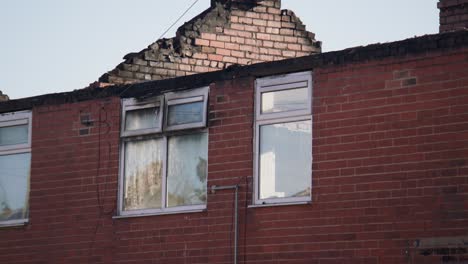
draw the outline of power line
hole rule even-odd
[[[165,31],[161,35],[158,39],[158,40],[162,38],[175,24],[177,24],[180,19],[195,5],[199,0],[195,0],[183,13],[169,28]]]
[[[157,40],[160,40],[173,26],[177,24],[180,19],[188,13],[191,9],[199,0],[195,0],[177,19],[174,23],[172,23],[170,27],[165,30]],[[126,92],[128,90],[134,86],[136,84],[130,84],[129,86],[122,91],[119,95],[120,96]]]

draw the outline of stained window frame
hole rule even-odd
[[[206,134],[207,138],[207,152],[208,148],[209,135],[207,125],[207,118],[209,87],[203,87],[186,91],[165,93],[158,96],[141,101],[134,98],[126,99],[122,99],[122,122],[120,150],[119,171],[118,208],[115,218],[126,217],[133,217],[170,214],[197,212],[206,210],[207,203],[196,205],[189,205],[170,207],[167,205],[168,193],[168,183],[169,141],[171,137],[175,137],[187,135]],[[163,139],[162,164],[161,208],[155,208],[132,210],[124,210],[125,184],[125,142],[154,139]],[[167,126],[167,113],[169,100],[175,100],[179,104],[188,102],[197,96],[203,98],[204,107],[203,110],[203,122],[193,123],[177,126]],[[124,130],[126,111],[150,108],[152,107],[160,107],[159,115],[160,127],[158,128],[136,130],[129,132]],[[207,193],[208,180],[204,184]],[[208,176],[208,164],[205,171]],[[209,158],[207,155],[207,164]]]
[[[206,127],[207,119],[208,97],[209,91],[209,87],[203,87],[195,90],[176,92],[170,92],[165,94],[164,117],[164,131],[172,131],[188,129],[195,128],[199,128]],[[168,125],[169,106],[177,105],[181,105],[196,102],[203,102],[202,121],[177,125]]]
[[[261,183],[260,178],[260,146],[261,142],[260,133],[261,126],[304,121],[310,121],[313,129],[312,110],[312,96],[313,86],[312,71],[301,72],[282,75],[270,76],[257,79],[255,83],[255,111],[256,115],[254,126],[254,182],[252,196],[253,206],[264,206],[308,203],[312,201],[312,158],[310,162],[310,180],[309,184],[310,192],[310,196],[296,197],[290,197],[270,198],[260,199],[260,192]],[[297,84],[303,82],[307,82],[308,95],[307,100],[307,108],[282,112],[264,113],[261,112],[262,105],[262,94],[267,92],[282,91],[292,89],[296,89]],[[311,130],[311,137],[314,135]],[[311,150],[311,158],[312,156],[312,147]],[[292,83],[294,85],[288,85]],[[311,140],[313,146],[312,137]]]
[[[122,109],[121,132],[122,137],[136,136],[156,133],[160,133],[162,130],[163,121],[162,123],[163,116],[162,114],[164,107],[164,101],[163,96],[159,96],[154,98],[143,100],[139,100],[135,98],[127,98],[122,100]],[[127,112],[136,110],[140,110],[149,108],[153,108],[155,107],[159,107],[158,118],[158,127],[150,128],[146,129],[132,130],[126,130],[125,123],[126,125]]]
[[[12,126],[23,125],[28,125],[28,134],[26,143],[6,145],[4,146],[0,146],[0,156],[14,155],[18,154],[31,153],[32,129],[32,112],[28,110],[24,111],[20,111],[0,114],[0,128]],[[29,213],[30,185],[31,174],[30,172],[27,180],[26,193],[26,204],[29,208],[26,208],[28,212],[28,217],[20,219],[2,221],[0,219],[0,228],[14,226],[19,226],[27,224],[29,221]],[[28,165],[31,170],[31,159]]]

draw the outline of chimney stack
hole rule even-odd
[[[6,95],[1,92],[3,91],[0,91],[0,102],[7,101],[9,100],[9,97]]]
[[[439,29],[440,33],[468,28],[468,0],[440,0],[437,5],[440,11],[440,25]]]

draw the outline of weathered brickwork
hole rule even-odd
[[[442,0],[438,3],[438,7],[440,10],[440,32],[444,32],[466,28],[468,28],[468,0]]]
[[[468,236],[468,47],[448,48],[413,54],[409,51],[394,57],[374,59],[350,57],[351,63],[338,53],[317,55],[299,60],[323,61],[323,65],[300,70],[313,70],[313,148],[312,203],[274,207],[249,207],[252,203],[253,162],[254,82],[258,72],[252,71],[250,76],[213,81],[210,88],[209,115],[208,186],[240,184],[239,249],[239,263],[313,263],[364,263],[368,264],[405,263],[461,263],[468,258],[464,238]],[[145,90],[146,84],[138,84],[142,87],[124,86],[113,95],[81,102],[55,104],[53,94],[48,101],[42,98],[28,99],[43,104],[33,108],[30,220],[26,227],[0,228],[0,263],[232,263],[233,191],[209,193],[205,212],[118,219],[111,219],[116,212],[119,162],[120,96],[128,89]],[[348,54],[364,55],[365,51],[379,53],[377,45]],[[438,43],[456,45],[452,38],[428,43],[428,50]],[[381,54],[387,53],[389,47],[411,49],[412,45],[397,47],[384,43]],[[287,61],[263,64],[261,68],[278,67]],[[101,96],[117,88],[97,89]],[[21,102],[10,101],[5,103],[14,107]],[[467,33],[448,33],[466,38]],[[332,57],[338,58],[336,64],[330,62]]]
[[[132,53],[125,56],[125,61],[112,70],[101,77],[100,82],[117,84],[170,78],[204,72],[214,71],[226,68],[234,64],[243,65],[309,55],[320,52],[320,42],[316,41],[313,33],[306,31],[305,26],[292,11],[280,9],[281,0],[220,1],[212,1],[212,7],[179,28],[174,38],[158,40],[147,48],[137,53]]]

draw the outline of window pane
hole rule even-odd
[[[169,105],[168,110],[168,125],[171,126],[184,124],[202,122],[203,120],[203,108],[204,104],[202,100],[199,102],[187,103],[185,104]]]
[[[206,204],[207,166],[208,138],[206,133],[173,137],[169,138],[168,157],[168,166],[167,193],[168,207],[188,205]]]
[[[293,89],[262,93],[261,105],[262,113],[273,113],[304,109],[308,109],[308,88],[301,88],[299,89]]]
[[[159,108],[155,107],[149,108],[127,111],[126,113],[125,119],[125,130],[136,130],[154,128],[159,127]]]
[[[23,154],[6,155],[0,156],[0,221],[15,220],[24,219],[28,218],[28,206],[29,184],[30,167],[31,153],[21,153]]]
[[[162,183],[163,161],[163,139],[150,139],[145,140],[126,142],[125,145],[124,184],[123,210],[133,210],[157,208],[161,208],[162,204]]]
[[[311,143],[312,139],[311,132],[311,121],[304,121],[260,126],[260,158],[259,162],[260,172],[259,176],[260,188],[260,199],[310,196],[312,151]]]
[[[0,127],[0,146],[12,145],[17,144],[23,144],[28,142],[28,126],[27,124],[25,125],[21,125],[4,127]]]

